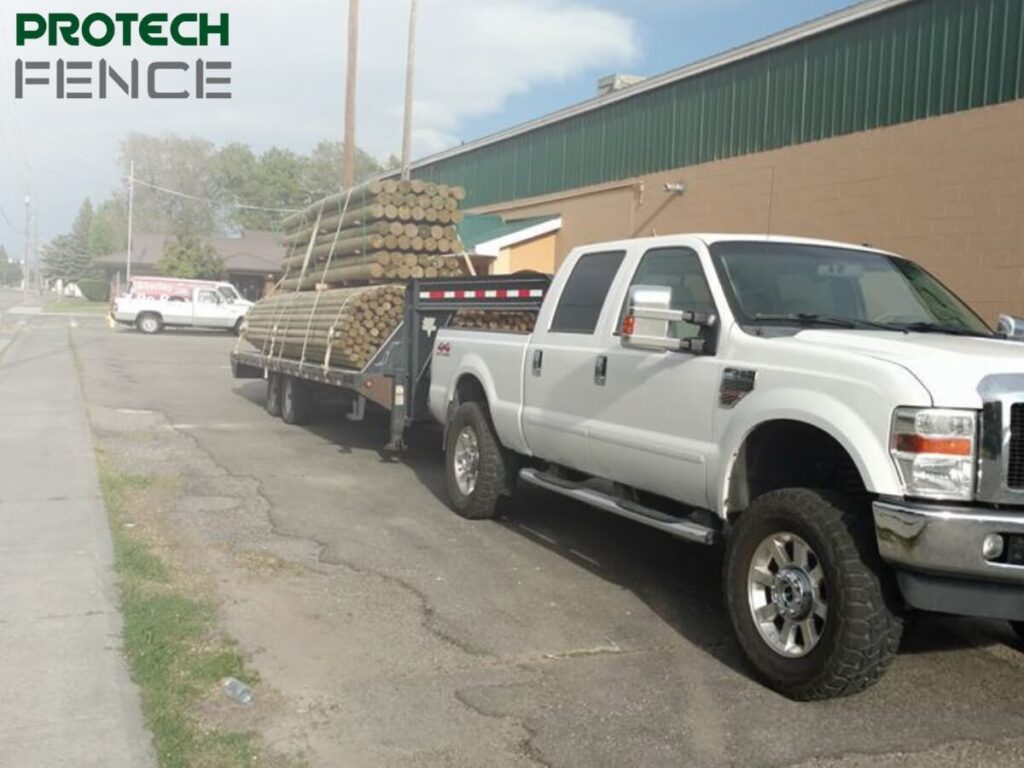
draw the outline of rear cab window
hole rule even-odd
[[[576,263],[563,289],[549,328],[551,333],[593,334],[595,330],[610,288],[625,256],[625,251],[608,251],[584,254]]]

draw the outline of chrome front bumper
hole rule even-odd
[[[1024,536],[1024,513],[1012,513],[983,508],[953,507],[902,501],[877,500],[872,504],[879,551],[883,559],[894,566],[943,576],[1024,585],[1024,566],[986,560],[982,555],[982,543],[989,534],[1015,535]]]

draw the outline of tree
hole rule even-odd
[[[70,233],[58,236],[44,247],[43,270],[47,278],[59,279],[65,282],[74,282],[88,275],[93,267],[92,256],[89,251],[89,241],[94,215],[91,202],[87,197],[80,207]]]
[[[0,244],[0,285],[9,286],[16,286],[20,284],[22,279],[22,272],[21,265],[16,261],[11,260],[4,246]]]
[[[201,139],[185,139],[171,135],[157,137],[132,132],[121,143],[121,163],[126,177],[133,160],[135,179],[133,225],[140,231],[171,233],[186,240],[211,235],[218,229],[220,212],[207,201],[218,193],[209,169],[216,150],[214,143]],[[167,193],[156,187],[172,190],[178,194]]]
[[[98,206],[93,217],[88,239],[87,251],[94,258],[124,251],[126,247],[127,220],[126,211],[126,202],[115,198],[110,198]]]
[[[174,242],[165,245],[163,253],[156,266],[161,274],[174,277],[202,279],[218,279],[224,274],[224,263],[213,246],[196,238],[185,238],[177,237]]]

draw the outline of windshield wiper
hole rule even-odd
[[[894,330],[892,326],[866,320],[847,318],[811,313],[758,313],[754,315],[754,320],[760,322],[769,322],[792,323],[810,327],[816,326],[855,329],[869,328],[885,330]]]
[[[940,323],[925,321],[917,321],[908,323],[897,323],[885,324],[889,328],[906,332],[935,333],[941,333],[953,335],[987,338],[992,338],[993,334],[971,330],[960,326],[946,325]]]

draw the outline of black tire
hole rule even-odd
[[[236,336],[240,336],[242,331],[242,327],[244,323],[245,317],[240,317],[229,332]]]
[[[280,417],[282,414],[282,391],[283,375],[276,373],[269,373],[267,382],[265,407],[268,414],[274,417]]]
[[[295,377],[282,375],[281,417],[285,423],[292,425],[301,425],[309,422],[312,412],[313,401],[311,388],[308,383]]]
[[[1024,644],[1024,622],[1018,621],[1011,621],[1010,623],[1011,627],[1015,632],[1020,641]]]
[[[511,494],[514,465],[511,455],[500,445],[488,415],[483,405],[475,401],[459,405],[448,424],[445,445],[445,470],[449,504],[456,513],[467,519],[489,519],[498,516],[504,500]],[[478,453],[478,465],[475,484],[468,494],[460,487],[456,469],[456,447],[462,434],[468,431],[475,436]]]
[[[863,499],[817,490],[793,488],[772,491],[756,499],[730,532],[725,565],[726,603],[740,646],[760,679],[777,691],[795,700],[815,700],[839,697],[860,691],[878,681],[898,650],[903,628],[898,596],[892,576],[877,553],[870,508]],[[827,606],[824,618],[809,632],[802,628],[790,638],[811,646],[804,655],[794,658],[775,650],[754,621],[751,595],[759,588],[748,583],[757,548],[778,532],[794,534],[808,544],[815,557],[806,559],[807,563],[817,562],[824,575],[821,591]],[[781,615],[768,621],[782,633],[786,628]],[[806,642],[805,634],[820,633],[816,644]],[[764,599],[773,593],[765,588]],[[795,545],[791,538],[786,551]],[[812,614],[810,621],[819,622]]]
[[[144,334],[149,335],[160,333],[163,329],[163,324],[162,319],[158,314],[150,312],[144,312],[137,316],[135,325],[138,331]]]

